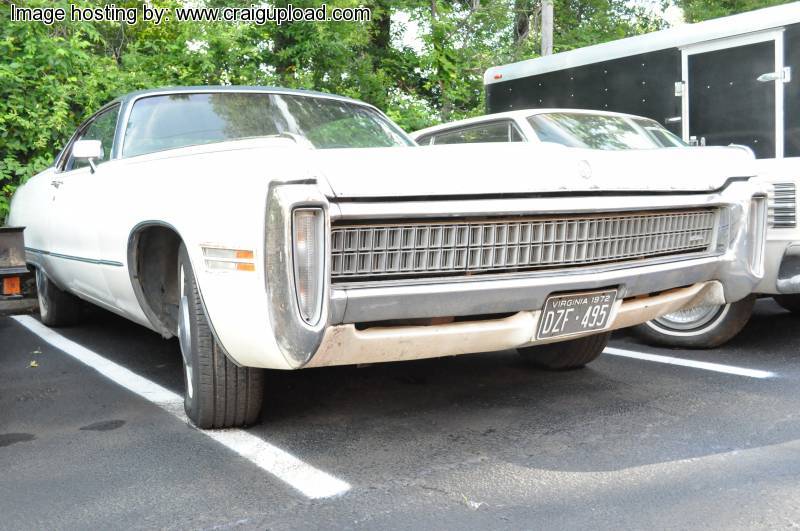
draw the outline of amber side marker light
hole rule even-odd
[[[210,271],[241,271],[252,272],[256,270],[254,262],[255,258],[253,250],[239,249],[232,249],[207,246],[203,246],[203,252],[206,268]]]
[[[21,284],[20,277],[15,276],[13,277],[7,277],[3,279],[3,285],[2,294],[5,296],[14,296],[21,295]]]

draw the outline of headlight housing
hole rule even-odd
[[[315,325],[320,319],[322,305],[324,281],[324,273],[323,269],[325,248],[324,219],[324,211],[320,208],[298,208],[293,211],[292,217],[293,263],[295,292],[299,312],[303,320],[310,325]]]
[[[767,198],[763,196],[754,196],[751,202],[749,219],[748,221],[752,244],[751,269],[754,274],[761,276],[764,274],[764,249],[766,238],[767,224],[767,208],[768,210]]]

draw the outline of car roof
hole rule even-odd
[[[356,104],[372,107],[369,103],[346,97],[317,91],[270,86],[213,85],[202,85],[198,86],[172,86],[140,90],[128,93],[116,98],[104,106],[120,103],[124,105],[143,97],[174,94],[213,93],[241,93],[245,92],[260,93],[275,93],[328,98],[346,101]]]
[[[115,105],[119,105],[121,119],[118,120],[115,138],[125,137],[123,132],[134,103],[139,99],[154,96],[178,94],[217,93],[262,93],[285,94],[331,99],[343,101],[372,109],[385,118],[390,120],[379,108],[365,102],[350,98],[333,94],[315,91],[271,86],[210,85],[203,85],[199,86],[172,86],[140,90],[127,93],[116,98],[105,104],[84,120],[73,136],[88,122]],[[115,140],[113,158],[118,158],[120,147]],[[65,151],[63,149],[56,158],[55,164],[58,164]]]
[[[433,126],[410,133],[410,136],[415,140],[421,136],[438,132],[445,131],[467,125],[478,124],[503,119],[507,119],[526,118],[533,115],[541,114],[560,113],[587,114],[609,116],[617,116],[651,120],[648,118],[631,114],[608,111],[586,109],[560,108],[531,108],[490,114],[446,123]]]

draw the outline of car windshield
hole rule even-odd
[[[551,142],[573,147],[607,150],[648,149],[687,146],[682,140],[653,120],[613,115],[577,113],[546,113],[529,116],[528,120],[540,140],[544,142]]]
[[[224,92],[220,93],[175,94],[145,97],[135,103],[130,114],[124,138],[123,155],[127,157],[182,147],[248,138],[290,134],[302,136],[318,149],[406,146],[414,145],[394,124],[370,107],[332,98],[270,93]]]

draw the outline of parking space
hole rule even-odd
[[[800,352],[795,334],[800,320],[765,298],[745,332],[725,348],[698,352],[651,348],[622,333],[611,342],[614,349],[584,370],[553,373],[529,369],[511,352],[378,365],[270,373],[262,423],[245,432],[202,432],[189,426],[169,400],[181,392],[182,378],[178,345],[110,314],[98,312],[83,326],[59,330],[60,348],[53,347],[32,323],[0,319],[0,528],[329,528],[392,528],[483,527],[497,529],[587,527],[615,528],[788,527],[800,519],[795,482],[800,470]],[[147,382],[163,392],[166,402],[140,391]]]

